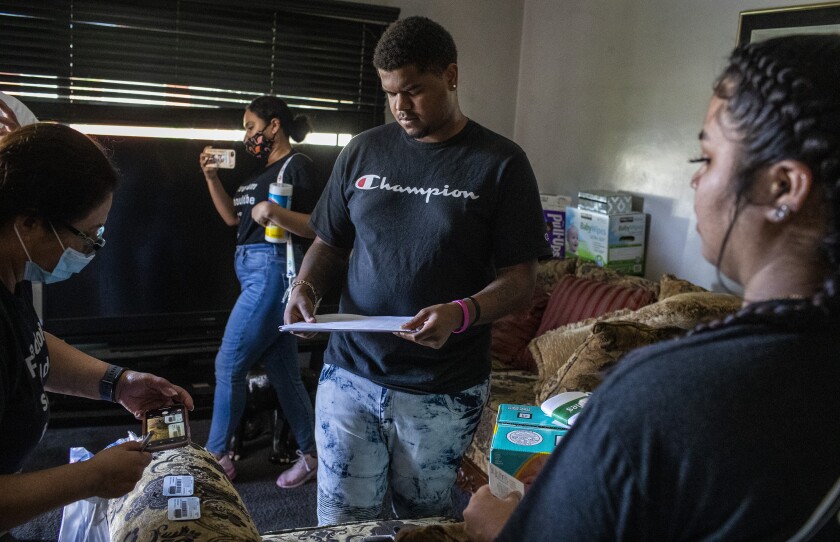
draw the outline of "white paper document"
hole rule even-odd
[[[353,314],[325,314],[316,316],[317,323],[299,322],[293,324],[280,326],[278,330],[286,332],[338,332],[345,331],[368,332],[411,332],[400,327],[414,317],[406,316],[365,316]]]

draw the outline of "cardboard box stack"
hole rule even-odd
[[[552,250],[552,256],[555,258],[565,258],[565,235],[566,213],[567,207],[571,205],[572,200],[571,196],[547,194],[540,194],[541,201],[546,229],[545,237],[549,244]]]
[[[631,194],[620,192],[601,190],[579,191],[577,207],[566,207],[566,251],[582,259],[593,261],[600,266],[607,267],[623,273],[644,276],[645,261],[646,214],[633,211]]]
[[[538,406],[501,404],[498,411],[495,430],[491,443],[488,473],[491,492],[499,498],[505,498],[512,490],[524,495],[525,487],[531,484],[551,453],[566,433],[568,429],[550,416],[545,414]]]

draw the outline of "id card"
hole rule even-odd
[[[163,484],[163,495],[168,497],[181,496],[192,496],[194,489],[194,478],[190,475],[180,475],[176,476],[165,476]]]
[[[176,497],[168,499],[168,510],[167,517],[171,520],[193,520],[201,517],[200,510],[200,500],[196,497]]]

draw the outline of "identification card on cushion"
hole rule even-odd
[[[188,475],[180,475],[178,476],[165,476],[163,484],[163,495],[168,497],[183,496],[192,496],[194,489],[194,480],[192,476]]]
[[[177,497],[168,499],[168,508],[167,517],[171,520],[193,520],[201,517],[200,508],[200,500],[196,497]]]

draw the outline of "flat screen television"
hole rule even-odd
[[[97,137],[112,154],[111,159],[119,171],[120,180],[105,229],[106,245],[79,275],[60,283],[45,285],[42,296],[42,313],[45,329],[72,344],[161,347],[219,340],[240,288],[233,267],[236,229],[225,225],[215,210],[198,163],[198,156],[205,145],[236,149],[236,169],[222,171],[221,177],[228,194],[263,165],[245,153],[241,144],[188,140],[114,137]],[[307,146],[300,148],[314,159],[318,175],[328,176],[340,148]]]

